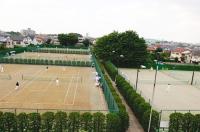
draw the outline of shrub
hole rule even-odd
[[[195,116],[190,113],[185,113],[183,116],[183,122],[182,127],[183,131],[187,132],[191,132],[192,130],[194,118],[194,117]]]
[[[22,132],[26,132],[28,130],[28,126],[29,122],[28,119],[28,115],[25,113],[19,113],[21,114],[17,115],[17,123],[18,131]]]
[[[3,112],[0,111],[0,131],[4,132],[2,131],[4,131],[4,127],[3,123],[5,123],[3,121],[4,117],[3,116]]]
[[[42,131],[49,132],[51,132],[53,130],[54,118],[54,113],[52,112],[45,112],[44,115],[43,113],[41,117],[42,121]]]
[[[55,122],[53,123],[55,123],[54,127],[54,131],[57,132],[62,132],[66,131],[67,127],[67,114],[64,112],[60,112],[62,111],[58,112],[55,114]]]
[[[199,132],[200,130],[200,114],[196,114],[194,117],[193,124],[193,131],[195,132]]]
[[[69,119],[68,122],[68,127],[69,131],[76,132],[78,132],[80,128],[80,113],[76,112],[72,112],[71,114],[70,112],[68,119]]]
[[[81,116],[81,126],[82,130],[86,131],[90,131],[88,132],[92,131],[92,123],[93,117],[91,113],[87,112],[85,114],[84,112]]]
[[[28,113],[29,125],[29,131],[32,132],[39,132],[40,131],[41,123],[41,118],[39,113],[30,113],[29,115]]]
[[[16,118],[14,113],[9,112],[5,112],[3,115],[3,119],[4,131],[13,132],[15,132],[17,128],[16,127]]]
[[[105,128],[105,115],[99,112],[95,113],[93,115],[93,126],[94,130],[92,131],[99,132],[104,132]]]
[[[183,119],[183,114],[181,113],[173,113],[170,115],[169,130],[171,132],[177,132],[181,130],[182,130],[182,126],[183,122],[182,123]]]
[[[107,121],[106,126],[106,131],[109,132],[121,132],[120,123],[120,119],[118,115],[114,113],[110,113],[106,115],[106,123]]]
[[[159,113],[157,111],[153,110],[152,113],[151,123],[150,132],[156,132],[157,128],[158,130],[159,124]],[[146,132],[148,129],[149,122],[150,116],[150,110],[147,110],[143,115],[142,125]]]

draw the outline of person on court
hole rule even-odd
[[[48,66],[47,65],[46,70],[48,70]]]
[[[168,84],[166,90],[166,92],[169,92],[171,87],[171,84]]]
[[[4,68],[5,67],[1,66],[1,72],[4,72]]]
[[[56,83],[57,87],[59,84],[59,80],[60,79],[56,78]]]
[[[15,89],[18,90],[19,88],[19,82],[17,81]]]

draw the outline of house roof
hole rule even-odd
[[[13,35],[12,37],[11,35],[11,39],[14,41],[23,41],[24,37],[22,36]]]
[[[187,51],[183,48],[177,48],[171,51],[174,52],[181,53],[185,51]]]
[[[154,51],[158,48],[156,47],[152,47],[154,46],[150,47],[147,47],[147,50],[150,51]]]

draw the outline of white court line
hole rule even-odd
[[[63,102],[64,100],[64,105],[66,102],[66,101],[69,91],[70,88],[72,83],[72,80],[74,80],[74,77],[72,75],[72,79],[71,79],[69,84],[67,88],[67,92],[66,92]]]
[[[46,92],[51,84],[54,82],[54,78],[56,77],[52,77],[51,81],[48,83],[49,84],[45,86],[45,89],[41,90],[29,90],[32,92]]]
[[[77,81],[76,81],[76,89],[75,89],[75,93],[74,92],[73,103],[71,105],[74,105],[75,99],[76,98],[77,89],[78,89],[78,80],[79,78],[77,77]],[[78,72],[78,75],[79,75],[79,72]],[[69,105],[70,105],[70,104]]]
[[[16,91],[15,89],[11,90],[9,93],[4,96],[2,98],[0,98],[0,101],[2,101],[6,97],[13,93],[14,91]],[[35,73],[34,75],[37,75],[40,74],[42,70],[41,70]],[[17,94],[17,96],[19,92],[22,91],[22,90],[25,89],[24,87],[23,89],[19,91]],[[33,82],[33,80],[31,82],[28,83],[26,83],[29,84]],[[26,81],[24,83],[21,83],[24,84]],[[14,96],[16,96],[16,94]],[[36,76],[35,76],[36,77]],[[25,85],[26,86],[26,85]]]

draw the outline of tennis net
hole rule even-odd
[[[0,74],[0,79],[3,80],[11,80],[11,75],[9,74]]]
[[[27,80],[34,81],[32,80],[37,81],[56,81],[57,80],[65,82],[78,82],[76,81],[82,82],[82,77],[80,76],[74,75],[76,76],[71,75],[73,76],[65,76],[67,77],[63,76],[37,76],[27,75],[23,74],[22,76],[22,80]]]

